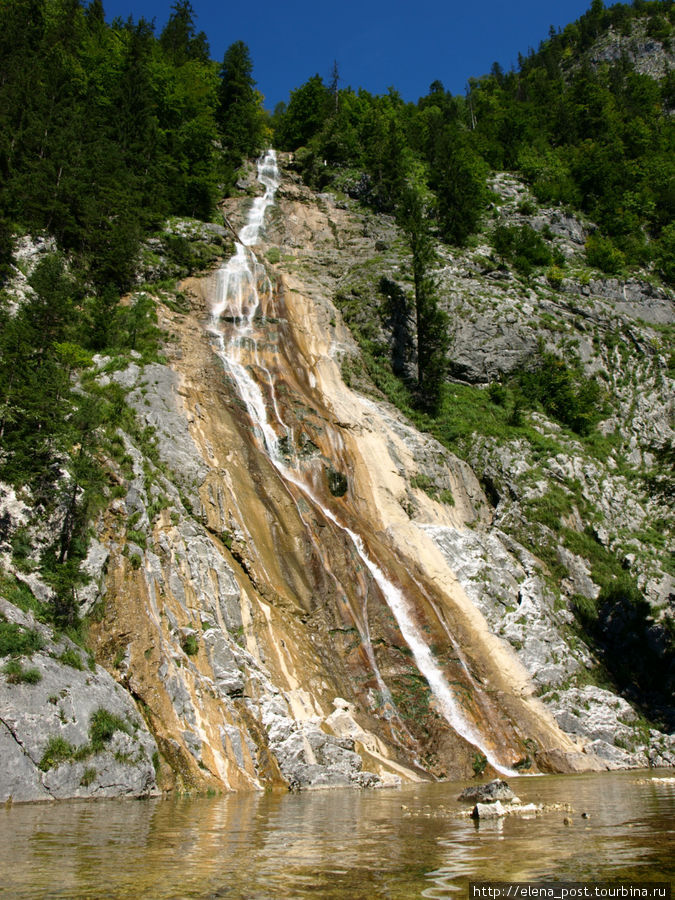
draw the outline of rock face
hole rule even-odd
[[[659,79],[664,77],[675,64],[675,56],[671,42],[658,39],[647,35],[647,22],[638,20],[631,23],[631,28],[628,34],[619,33],[613,27],[593,46],[590,63],[597,65],[607,62],[614,63],[625,57],[632,63],[638,73]]]
[[[526,443],[473,436],[461,459],[415,428],[372,387],[340,310],[362,322],[403,366],[414,364],[411,322],[399,302],[407,282],[395,222],[326,195],[314,195],[286,172],[257,253],[272,279],[247,338],[256,351],[247,367],[272,415],[282,463],[272,461],[222,358],[208,322],[218,288],[216,274],[183,282],[184,305],[159,304],[160,325],[167,335],[166,363],[142,366],[138,359],[117,372],[97,357],[99,383],[124,387],[140,426],[134,434],[118,431],[126,466],[108,460],[116,497],[101,515],[85,566],[92,579],[79,595],[82,611],[103,606],[89,633],[98,668],[79,671],[58,661],[67,645],[43,632],[44,647],[31,658],[43,679],[35,684],[0,681],[3,714],[0,741],[12,760],[4,795],[25,800],[67,796],[143,795],[158,790],[248,790],[276,786],[298,789],[374,786],[470,774],[478,762],[494,770],[568,771],[675,762],[671,738],[644,725],[628,701],[576,680],[595,665],[594,651],[573,633],[572,597],[594,599],[600,591],[587,558],[556,542],[554,558],[565,573],[559,588],[525,539],[529,509],[542,502],[552,481],[569,493],[564,527],[584,533],[580,493],[597,505],[597,540],[612,548],[622,531],[641,529],[654,512],[619,465],[594,460],[541,414],[531,420],[546,449],[536,456]],[[579,353],[590,369],[616,377],[610,358],[595,353],[592,329],[607,329],[617,303],[627,318],[647,309],[646,322],[670,321],[672,298],[637,281],[631,287],[599,280],[558,290],[541,283],[526,291],[512,277],[496,278],[480,247],[454,257],[446,250],[441,289],[455,327],[452,366],[469,383],[482,384],[522,364],[545,334],[553,346],[563,332],[543,328],[553,313],[579,336]],[[628,378],[617,419],[630,407],[632,436],[639,464],[670,440],[658,347],[646,340],[639,392]],[[551,230],[570,259],[583,245],[587,226],[568,215],[550,213]],[[656,608],[668,595],[667,574],[642,562],[645,588]],[[512,217],[525,189],[509,176],[502,176],[500,214]],[[90,734],[102,708],[119,724],[101,748]],[[10,522],[19,524],[25,510],[10,490],[0,496]],[[237,228],[243,223],[249,201],[230,200],[224,210]],[[64,760],[50,744],[57,736],[71,748]],[[5,615],[39,629],[13,606]],[[486,786],[500,796],[471,798],[509,800],[501,787]]]
[[[263,260],[270,242],[304,263],[273,270],[274,286],[253,323],[259,356],[255,365],[275,386],[275,413],[287,428],[281,447],[286,465],[308,484],[311,494],[284,480],[266,456],[236,389],[213,350],[206,323],[217,287],[215,276],[185,282],[190,312],[162,307],[162,326],[173,335],[166,366],[134,366],[110,376],[124,385],[142,426],[153,426],[160,470],[128,434],[122,436],[134,469],[124,496],[113,503],[102,522],[99,540],[108,550],[105,619],[91,630],[97,655],[142,704],[161,751],[160,785],[195,789],[248,789],[276,783],[302,789],[346,785],[365,786],[469,772],[475,755],[484,750],[496,763],[536,765],[527,741],[591,767],[533,696],[531,681],[506,644],[492,635],[420,521],[445,528],[487,525],[491,513],[482,489],[469,467],[428,436],[419,434],[395,409],[347,389],[340,365],[359,354],[330,297],[341,280],[341,262],[370,252],[354,232],[353,214],[285,179],[257,256]],[[435,646],[435,673],[449,684],[464,684],[458,732],[419,667],[385,594],[349,533],[359,535],[366,553],[406,600],[410,625]],[[392,224],[372,221],[372,241],[383,241]],[[231,201],[226,211],[231,222],[241,225],[241,205]]]
[[[40,648],[17,664],[20,671],[33,673],[29,680],[13,674],[7,660],[0,672],[0,751],[3,757],[0,772],[0,802],[102,797],[147,796],[157,792],[153,758],[158,748],[128,693],[119,686],[104,669],[88,661],[83,651],[66,638],[55,639],[50,630],[0,597],[0,621],[38,634]]]

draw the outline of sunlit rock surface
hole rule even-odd
[[[488,525],[491,509],[471,469],[430,438],[415,431],[395,409],[347,389],[340,373],[343,359],[358,352],[316,269],[302,274],[272,269],[273,285],[252,325],[258,356],[250,371],[265,367],[266,399],[287,427],[279,458],[308,489],[285,480],[263,449],[261,437],[216,352],[207,325],[216,290],[216,275],[186,282],[192,310],[183,315],[164,308],[162,325],[171,336],[168,366],[154,365],[122,375],[140,421],[154,427],[161,470],[125,435],[136,473],[124,497],[107,512],[100,537],[109,551],[105,620],[93,630],[96,652],[141,705],[161,751],[160,785],[185,789],[252,789],[274,784],[299,789],[349,785],[366,786],[468,773],[484,752],[506,769],[518,764],[536,768],[536,754],[557,753],[567,769],[598,766],[559,727],[535,696],[532,680],[507,643],[493,633],[427,530]],[[265,232],[286,254],[307,246],[317,256],[335,245],[335,229],[354,230],[347,212],[283,182]],[[481,746],[457,733],[419,668],[378,585],[347,533],[359,534],[368,555],[405,599],[412,625],[431,647],[439,676],[452,685],[459,715]],[[128,535],[128,516],[143,534],[143,547]],[[231,201],[227,212],[240,228],[244,213]],[[264,259],[264,236],[257,252]]]

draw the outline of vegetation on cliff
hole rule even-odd
[[[634,675],[647,713],[666,721],[673,680],[672,620],[642,599],[652,571],[673,572],[667,556],[665,506],[673,495],[668,442],[630,443],[619,420],[632,417],[642,384],[657,396],[672,373],[661,365],[673,325],[657,320],[639,334],[618,315],[612,327],[590,307],[579,314],[583,327],[568,323],[575,297],[603,276],[638,277],[656,293],[674,282],[672,71],[657,79],[639,71],[627,55],[593,54],[600,41],[640,31],[669,53],[674,12],[672,0],[639,0],[606,8],[597,0],[579,21],[550,36],[508,73],[495,64],[490,74],[470,81],[466,96],[452,96],[438,80],[417,103],[405,103],[395,90],[378,97],[311,77],[271,119],[263,111],[246,45],[237,40],[216,64],[188,0],[177,0],[160,36],[145,20],[105,23],[101,0],[8,0],[0,8],[0,285],[23,278],[22,291],[0,293],[0,480],[22,491],[34,518],[22,528],[0,519],[0,543],[11,541],[13,565],[27,575],[36,568],[54,593],[42,613],[63,627],[78,623],[78,594],[93,516],[115,496],[133,463],[117,429],[121,426],[153,457],[152,435],[138,426],[120,383],[99,378],[133,361],[141,365],[162,358],[154,304],[159,295],[176,310],[185,302],[174,279],[210,265],[229,245],[216,203],[236,189],[239,165],[268,141],[295,153],[293,164],[307,184],[395,224],[402,275],[376,268],[366,291],[343,283],[334,298],[361,345],[368,378],[421,426],[472,464],[501,511],[500,525],[540,559],[551,583],[567,578],[563,550],[585,561],[597,592],[573,598],[574,629],[593,642],[613,682],[627,690]],[[489,304],[501,295],[506,311],[533,319],[529,362],[469,375],[457,351],[460,313],[450,302],[445,271],[455,278],[458,260],[489,285]],[[645,510],[602,540],[601,480],[611,476],[608,459]],[[548,477],[552,457],[604,466],[590,497],[576,476]],[[584,233],[577,252],[567,253],[551,227],[552,211]],[[514,172],[523,190],[506,217],[494,171]],[[527,463],[521,482],[490,465],[505,447]],[[575,348],[583,330],[595,348],[593,366]],[[38,561],[30,544],[41,522],[44,526]],[[129,534],[142,551],[143,534],[130,522]],[[41,234],[42,252],[21,254]],[[480,319],[480,295],[466,318]],[[382,336],[384,318],[397,333]],[[368,309],[367,291],[376,298],[377,310]],[[94,355],[105,357],[92,376]],[[614,430],[597,426],[615,418]]]
[[[605,8],[602,0],[595,0],[586,14],[560,32],[553,29],[539,49],[519,58],[518,68],[505,73],[496,62],[489,75],[469,79],[466,96],[454,96],[437,80],[416,104],[404,102],[394,89],[384,96],[373,96],[363,90],[328,88],[317,74],[291,94],[290,102],[275,112],[275,135],[280,146],[295,151],[307,182],[317,187],[333,186],[364,200],[380,211],[397,211],[404,201],[406,183],[421,176],[435,198],[433,213],[440,237],[453,244],[463,245],[478,228],[489,197],[486,181],[489,170],[513,170],[525,177],[540,202],[562,204],[587,213],[601,230],[586,247],[590,263],[611,274],[641,265],[652,265],[661,277],[672,282],[673,158],[675,147],[670,113],[673,102],[673,71],[660,80],[639,72],[625,54],[595,62],[588,52],[605,34],[630,34],[635,22],[646,23],[646,34],[669,51],[674,12],[671,0],[648,0]]]

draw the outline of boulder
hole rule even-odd
[[[487,803],[489,804],[501,801],[512,801],[515,795],[505,780],[495,779],[487,784],[471,786],[462,791],[457,799],[460,801],[475,802],[479,805]]]
[[[496,802],[484,803],[477,802],[470,816],[475,819],[500,818],[507,815],[507,811],[498,799]]]

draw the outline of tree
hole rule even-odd
[[[208,42],[204,31],[196,32],[194,10],[189,0],[178,0],[172,6],[173,11],[159,39],[162,48],[175,65],[179,66],[191,60],[203,62],[208,61],[210,53]]]
[[[68,370],[64,364],[63,349],[71,334],[75,317],[74,282],[66,273],[64,262],[59,256],[51,255],[40,262],[29,279],[33,292],[15,315],[7,318],[0,336],[0,435],[4,452],[2,462],[3,478],[13,483],[25,483],[36,489],[36,499],[45,492],[51,480],[49,470],[63,449],[63,440],[73,400]]]
[[[0,216],[0,287],[10,272],[13,260],[13,237],[11,228],[7,220]]]
[[[438,213],[442,233],[445,239],[456,245],[463,245],[471,234],[477,230],[487,199],[485,162],[472,149],[465,133],[455,127],[446,125],[437,131],[432,150],[430,177],[430,185],[438,197]]]
[[[283,149],[294,150],[301,146],[305,146],[311,137],[320,132],[330,112],[331,106],[331,96],[321,77],[317,73],[299,88],[291,92],[290,101],[278,125],[276,136],[279,143]]]
[[[263,135],[263,114],[260,102],[260,95],[255,89],[255,83],[252,73],[253,69],[248,46],[242,41],[236,41],[226,51],[220,71],[221,80],[218,90],[217,120],[229,161],[236,168],[241,162],[242,158],[259,153]]]
[[[430,413],[436,413],[440,405],[447,364],[447,353],[449,345],[448,316],[438,305],[437,286],[432,270],[436,255],[429,223],[429,209],[420,185],[408,183],[403,193],[399,216],[400,222],[406,233],[412,254],[417,334],[418,398],[420,406]]]
[[[334,96],[334,111],[336,115],[339,107],[339,84],[340,78],[337,60],[334,60],[331,72],[331,80],[329,88],[330,93]]]

